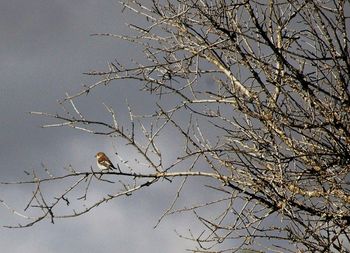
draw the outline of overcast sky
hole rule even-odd
[[[126,21],[120,11],[120,6],[116,0],[50,0],[14,0],[8,1],[0,0],[0,139],[1,181],[25,179],[24,170],[40,169],[42,162],[55,172],[70,164],[82,170],[95,164],[94,155],[98,150],[111,151],[113,146],[110,139],[93,136],[65,129],[43,129],[39,127],[46,119],[27,115],[28,111],[42,111],[55,112],[60,110],[56,100],[61,99],[66,92],[72,93],[80,89],[81,85],[90,81],[82,73],[92,69],[103,69],[107,62],[117,57],[130,57],[134,55],[133,48],[124,43],[107,38],[91,37],[90,34],[101,32],[123,33],[127,27],[123,26]],[[121,199],[105,204],[88,214],[78,218],[58,221],[53,225],[46,220],[28,229],[0,229],[0,243],[1,251],[14,253],[31,252],[41,253],[58,252],[181,252],[190,245],[183,240],[176,237],[174,229],[179,229],[189,221],[184,218],[169,217],[158,229],[154,230],[153,226],[172,199],[172,194],[149,189],[127,199]],[[93,95],[93,99],[86,100],[82,107],[91,118],[103,117],[103,102],[124,111],[126,96],[136,109],[148,108],[147,97],[138,97],[135,87],[125,84],[114,87],[107,92],[97,90]],[[16,186],[9,187],[1,186],[0,198],[4,200],[19,210],[23,210],[29,195],[33,189]],[[13,216],[7,209],[0,207],[1,225],[10,225],[21,220]]]

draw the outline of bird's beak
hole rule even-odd
[[[98,155],[93,156],[96,158],[97,156]]]

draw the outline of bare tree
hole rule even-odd
[[[180,236],[194,241],[197,245],[193,252],[225,252],[243,249],[265,249],[278,251],[319,252],[350,252],[350,173],[350,91],[349,84],[350,62],[348,16],[350,10],[349,1],[307,0],[232,1],[218,0],[175,0],[131,1],[125,0],[122,4],[124,10],[141,18],[143,23],[129,25],[130,35],[98,34],[128,41],[142,50],[144,57],[138,61],[110,62],[106,71],[93,71],[86,74],[100,77],[99,81],[83,88],[79,93],[66,96],[61,103],[65,110],[61,115],[41,112],[32,113],[52,118],[55,122],[44,127],[68,127],[94,134],[111,136],[117,142],[129,144],[138,160],[133,163],[118,155],[120,172],[97,172],[91,169],[83,172],[70,168],[63,175],[40,177],[33,171],[32,180],[13,183],[35,185],[35,189],[26,209],[38,209],[42,212],[28,223],[19,226],[28,227],[48,217],[52,221],[61,218],[75,217],[85,213],[105,202],[143,189],[154,184],[180,182],[175,178],[182,178],[173,201],[159,220],[172,213],[193,212],[203,227],[203,233]],[[103,122],[86,118],[74,103],[80,96],[90,94],[96,87],[114,85],[125,79],[138,80],[144,92],[155,95],[157,108],[152,115],[139,116],[129,109],[130,123],[120,122],[112,108],[106,106],[111,118]],[[205,187],[221,195],[217,199],[185,208],[176,208],[176,204],[190,178],[202,178],[207,178]],[[114,182],[116,177],[121,187],[119,192],[107,194],[87,207],[82,207],[92,187],[91,182]],[[182,141],[181,154],[165,162],[159,139],[169,129]],[[44,198],[42,185],[62,181],[69,185],[51,199]],[[69,209],[70,202],[81,206],[81,210]],[[217,210],[211,215],[201,214],[201,210],[212,210]],[[72,213],[63,215],[59,212],[65,206]],[[83,191],[82,198],[73,197]]]

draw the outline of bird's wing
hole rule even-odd
[[[103,159],[99,160],[99,163],[104,166],[107,167],[111,167],[109,166],[113,167],[113,164],[108,160]]]

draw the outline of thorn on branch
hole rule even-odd
[[[70,204],[69,200],[67,200],[69,199],[63,196],[62,197],[62,198],[66,203],[68,207]]]

